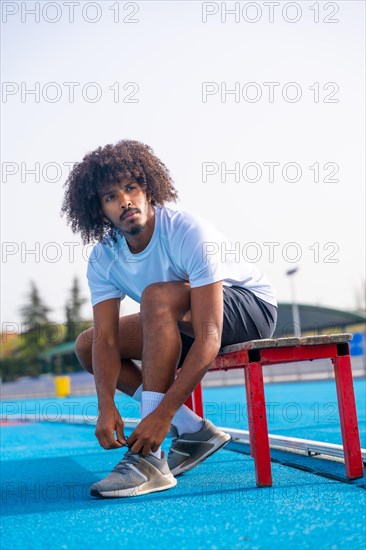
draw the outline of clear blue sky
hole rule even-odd
[[[85,296],[89,293],[85,276],[87,251],[82,247],[80,237],[72,234],[60,212],[68,164],[80,160],[86,151],[127,137],[149,143],[170,169],[180,194],[179,208],[199,214],[215,223],[239,248],[241,254],[265,273],[276,288],[278,301],[291,301],[290,284],[284,272],[297,265],[300,269],[295,279],[298,301],[355,310],[357,294],[364,280],[364,147],[365,88],[364,83],[364,3],[359,1],[323,2],[282,2],[271,12],[264,2],[241,2],[239,13],[225,16],[220,2],[119,2],[104,2],[74,6],[73,23],[71,9],[61,1],[44,10],[45,2],[40,2],[39,23],[30,12],[36,2],[3,2],[2,47],[2,237],[2,321],[20,323],[19,311],[33,278],[53,312],[52,319],[62,322],[64,301],[75,274],[80,278]],[[137,304],[124,302],[121,310],[126,313],[137,309]],[[92,317],[89,302],[83,314]],[[224,174],[235,166],[239,174]],[[234,8],[235,2],[226,2],[226,8]],[[26,171],[36,168],[36,175]]]

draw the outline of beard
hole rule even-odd
[[[148,220],[148,214],[149,206],[147,202],[144,207],[140,208],[133,208],[134,211],[139,214],[146,214],[145,221],[143,218],[143,223],[139,223],[134,220],[128,229],[123,228],[123,232],[118,226],[115,226],[116,230],[120,233],[120,235],[124,237],[128,235],[131,236],[135,236],[143,232],[147,224]]]
[[[146,225],[138,224],[137,224],[133,226],[127,231],[126,232],[127,234],[133,236],[138,234],[142,232],[144,229]]]

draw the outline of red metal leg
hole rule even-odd
[[[357,417],[355,402],[350,355],[345,355],[332,358],[334,368],[340,418],[342,437],[346,469],[346,474],[349,479],[355,479],[363,476],[363,468]]]
[[[193,393],[194,408],[194,412],[199,416],[203,418],[203,407],[202,388],[201,383],[196,386],[196,387]]]
[[[193,392],[187,399],[185,403],[186,406],[192,410],[194,410],[193,399]]]
[[[195,412],[197,415],[203,418],[203,405],[202,392],[202,388],[201,384],[198,384],[198,385],[192,393],[188,398],[185,403],[185,405]]]
[[[249,430],[251,434],[251,443],[253,443],[253,447],[257,486],[272,486],[272,479],[269,444],[264,392],[262,366],[260,362],[254,362],[249,364],[246,368],[248,372],[246,379],[247,383],[247,396],[248,418],[251,425]]]
[[[249,376],[249,368],[245,367],[244,369],[245,385],[247,403],[248,423],[249,436],[250,446],[250,454],[254,459],[255,455],[255,451],[254,447],[255,443],[253,436],[253,420],[251,416],[252,410],[252,408],[248,406],[248,405],[250,398],[249,385],[250,387]]]

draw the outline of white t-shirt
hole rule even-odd
[[[240,255],[238,249],[210,223],[195,215],[165,207],[154,207],[155,215],[155,225],[152,237],[147,247],[138,254],[131,253],[123,236],[118,233],[116,244],[109,238],[107,244],[99,243],[95,245],[89,259],[87,275],[93,306],[105,300],[113,298],[123,298],[127,295],[140,304],[143,290],[149,285],[156,282],[183,281],[189,282],[192,288],[198,287],[219,281],[228,286],[241,286],[251,291],[259,298],[277,307],[275,292],[266,277],[252,264],[245,261]]]

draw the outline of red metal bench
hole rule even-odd
[[[363,467],[353,385],[350,355],[348,342],[352,339],[352,334],[339,334],[309,337],[256,340],[224,347],[210,367],[210,371],[215,370],[225,370],[244,368],[251,453],[255,461],[256,482],[259,487],[272,486],[272,477],[262,369],[263,365],[271,365],[327,358],[332,361],[334,368],[346,471],[348,479],[355,479],[363,476]],[[202,390],[199,384],[186,404],[199,415],[203,417]]]

